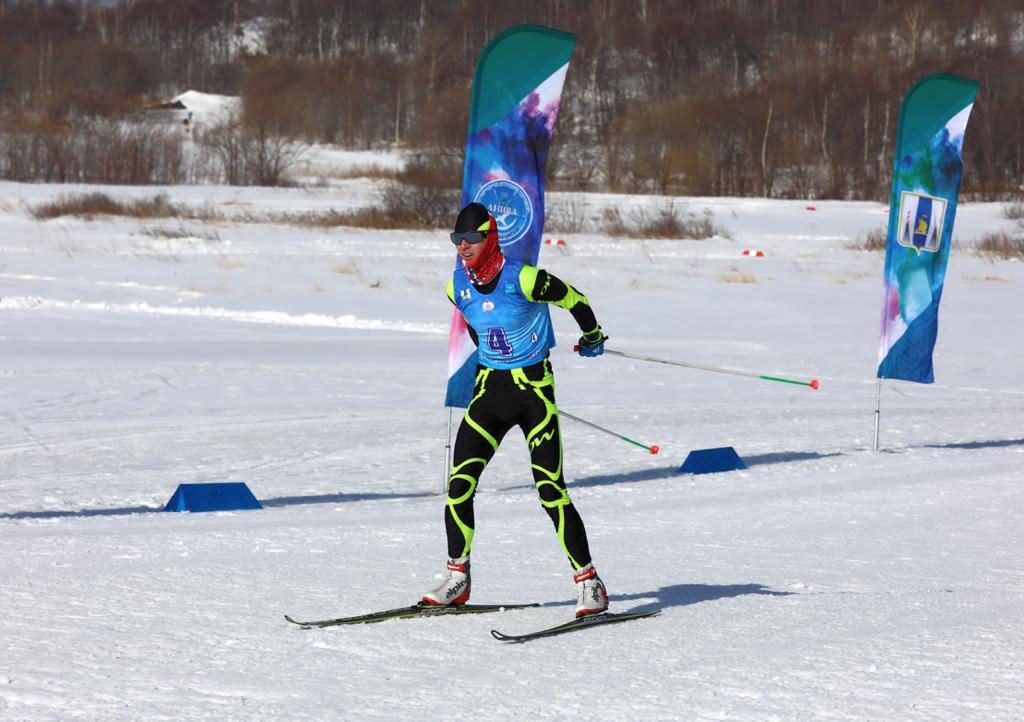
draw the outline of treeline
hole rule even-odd
[[[475,60],[486,43],[503,28],[520,23],[544,24],[575,33],[579,38],[566,83],[549,172],[550,188],[657,192],[679,194],[886,199],[888,193],[900,100],[913,81],[930,72],[951,72],[978,80],[982,85],[965,142],[964,193],[990,199],[1018,193],[1024,174],[1024,62],[1021,51],[1024,10],[1014,0],[693,0],[519,0],[499,3],[458,0],[125,0],[115,4],[0,0],[0,121],[9,133],[71,133],[84,117],[115,117],[187,89],[243,96],[244,122],[250,133],[363,148],[400,146],[423,153],[416,180],[423,184],[458,185],[467,123],[469,89]]]

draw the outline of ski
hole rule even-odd
[[[518,635],[505,634],[496,630],[491,630],[492,636],[499,641],[506,642],[520,643],[570,632],[599,626],[655,616],[660,613],[660,609],[640,612],[612,613],[607,612],[589,616],[585,616],[548,628]]]
[[[297,620],[288,615],[284,615],[286,620],[305,629],[320,628],[335,626],[374,623],[388,620],[436,616],[489,613],[510,610],[537,607],[538,603],[516,604],[468,604],[444,606],[421,603],[413,605],[353,616],[322,620],[306,621]]]

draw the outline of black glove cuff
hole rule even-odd
[[[580,339],[581,344],[590,346],[599,344],[607,339],[599,325],[597,328],[590,332],[583,334]]]

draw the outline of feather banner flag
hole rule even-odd
[[[946,74],[936,74],[924,77],[908,91],[902,104],[897,135],[884,272],[884,297],[877,377],[927,383],[934,382],[932,355],[938,332],[938,311],[949,253],[963,164],[962,151],[965,131],[978,89],[978,82]]]
[[[462,191],[462,207],[472,202],[483,203],[496,218],[502,251],[505,257],[535,265],[539,254],[544,221],[544,192],[546,164],[563,85],[575,43],[575,35],[536,25],[521,25],[504,30],[485,47],[477,62],[472,89]],[[454,309],[449,336],[449,372],[445,406],[467,408],[472,397],[477,355],[461,313]]]

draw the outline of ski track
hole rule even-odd
[[[173,316],[245,323],[343,329],[386,330],[434,334],[446,334],[447,330],[442,324],[420,324],[356,318],[350,315],[342,316],[330,316],[318,314],[295,315],[274,311],[237,311],[223,308],[201,307],[197,308],[154,306],[147,303],[129,304],[112,304],[75,301],[71,302],[35,297],[12,297],[0,299],[0,311],[11,310],[25,310],[41,312],[54,311],[67,311],[87,313],[139,314],[158,316]]]

